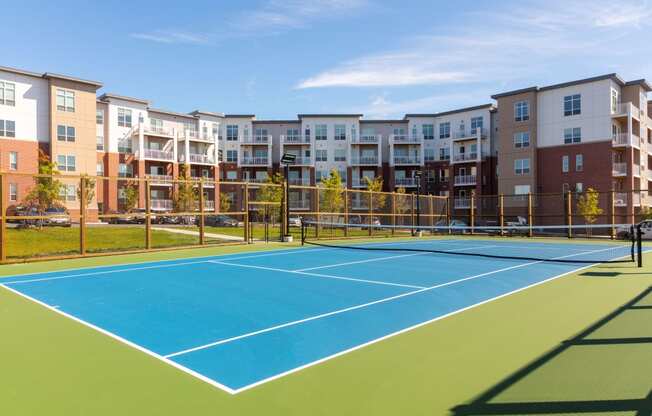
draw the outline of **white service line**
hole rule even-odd
[[[420,252],[418,253],[406,254],[368,259],[335,264],[299,269],[293,272],[300,272],[330,268],[345,266],[350,265],[367,263],[379,261],[383,261],[392,259],[408,257],[427,255],[432,254],[442,254],[440,253]],[[482,246],[468,247],[459,249],[449,250],[440,250],[438,251],[450,252],[465,251],[470,250],[499,247],[492,245],[484,245]]]
[[[544,262],[545,261],[541,260],[515,265],[483,273],[466,277],[421,289],[389,297],[366,303],[345,308],[282,324],[224,339],[165,355],[164,358],[170,358],[209,348],[280,329],[347,312],[356,310],[406,297],[433,290],[453,285],[487,276]],[[555,259],[562,259],[577,256],[584,253],[578,253],[554,258]],[[611,248],[592,251],[599,252],[612,249]]]
[[[308,276],[320,277],[338,280],[343,280],[359,282],[372,284],[392,286],[421,289],[425,287],[411,285],[364,279],[355,278],[331,275],[298,271],[261,266],[233,263],[220,261],[208,261],[211,263],[237,267],[249,268],[263,270]]]

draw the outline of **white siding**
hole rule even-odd
[[[50,109],[49,104],[49,82],[44,79],[23,75],[15,74],[10,72],[0,71],[0,80],[8,82],[14,83],[16,88],[16,106],[0,105],[0,119],[4,119],[11,120],[16,122],[16,140],[35,141],[46,143],[50,143],[50,128],[49,123],[50,117],[49,113]]]

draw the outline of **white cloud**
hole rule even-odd
[[[132,37],[138,39],[160,43],[173,44],[208,44],[210,40],[210,35],[201,33],[195,33],[171,30],[158,30],[153,32],[141,33],[133,33],[129,35]]]
[[[558,0],[549,0],[525,8],[464,16],[464,24],[439,29],[446,35],[436,33],[402,40],[400,45],[384,52],[372,54],[341,63],[297,82],[296,89],[335,87],[399,87],[415,85],[442,85],[465,82],[500,82],[531,78],[536,71],[547,71],[563,66],[574,66],[595,61],[595,71],[600,72],[621,54],[628,51],[622,47],[622,36],[646,26],[652,11],[633,2],[608,3],[604,1],[580,2],[562,2]],[[627,38],[628,48],[646,47],[638,34]],[[613,52],[605,53],[610,43],[614,45]]]

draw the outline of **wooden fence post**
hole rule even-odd
[[[244,239],[246,243],[251,243],[250,238],[250,229],[249,206],[249,183],[245,181],[244,188],[244,194],[243,198],[244,210]]]
[[[570,189],[566,194],[566,201],[567,219],[567,223],[568,227],[567,230],[567,234],[568,238],[572,238],[572,195]]]
[[[145,207],[146,211],[145,216],[145,235],[146,249],[148,250],[152,248],[151,229],[151,189],[150,182],[149,178],[145,178],[145,189],[146,193],[145,198]]]
[[[368,235],[372,237],[373,231],[372,232],[373,226],[373,191],[369,190],[368,192],[369,196],[369,211],[368,213],[369,217],[368,221],[369,225]]]
[[[499,218],[500,232],[501,236],[504,235],[504,194],[500,193],[502,194],[499,194]]]
[[[349,212],[348,193],[348,189],[344,187],[344,236],[348,238],[348,231],[349,215],[348,210]]]
[[[396,223],[396,193],[392,191],[391,196],[391,223],[392,227],[391,231],[392,237],[395,233]]]
[[[200,178],[199,187],[199,208],[200,212],[199,225],[199,241],[200,245],[205,245],[205,232],[204,227],[205,223],[204,216],[204,197],[203,190],[204,192],[203,183],[203,178]]]
[[[319,191],[319,187],[316,187],[315,190],[316,195],[315,199],[316,203],[316,219],[315,234],[315,238],[319,238],[320,217],[320,202]]]
[[[0,262],[5,262],[7,253],[6,246],[7,248],[6,231],[6,220],[5,216],[6,214],[5,203],[4,205],[5,198],[4,175],[0,172]]]
[[[450,227],[451,225],[451,218],[452,198],[450,194],[447,196],[446,203],[446,218],[448,230],[448,235],[452,234],[452,231]]]
[[[533,193],[529,192],[527,198],[528,196],[528,235],[529,237],[533,237],[533,203],[532,194]]]
[[[80,254],[85,257],[86,254],[86,207],[87,203],[86,186],[86,178],[81,175],[79,184],[80,188],[80,235],[79,233],[80,241]]]
[[[610,237],[613,241],[616,237],[615,218],[615,190],[611,190],[610,195],[610,222],[611,224]]]
[[[474,234],[475,220],[475,191],[471,191],[470,202],[470,225],[471,227],[470,232],[472,236]]]

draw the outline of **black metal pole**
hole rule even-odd
[[[290,216],[289,201],[289,164],[286,164],[285,167],[285,205],[284,210],[285,208],[285,223],[284,227],[285,229],[285,236],[290,236],[289,220]]]
[[[416,214],[417,232],[419,231],[420,223],[420,176],[418,176],[417,179],[417,193],[416,210],[417,210]]]
[[[638,266],[640,269],[643,265],[642,252],[642,235],[641,224],[637,224],[636,228],[637,240],[637,246]]]

